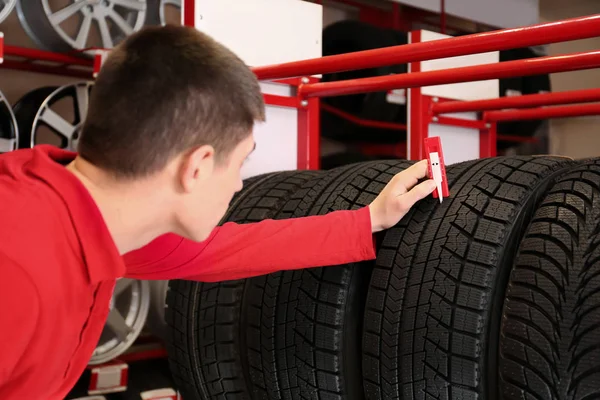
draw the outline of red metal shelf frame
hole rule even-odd
[[[270,80],[298,76],[305,76],[371,68],[400,64],[496,51],[576,40],[600,36],[600,14],[590,16],[512,29],[508,29],[419,43],[395,46],[378,49],[349,53],[299,61],[259,67],[253,69],[260,80]]]
[[[467,121],[440,117],[433,113],[434,107],[461,107],[459,103],[467,103],[470,110],[475,102],[441,102],[436,106],[420,94],[420,87],[425,86],[582,70],[600,67],[600,51],[594,51],[547,57],[433,71],[421,72],[418,67],[420,61],[437,59],[568,41],[600,36],[600,14],[590,16],[518,28],[426,42],[415,41],[416,43],[260,67],[253,69],[260,80],[269,80],[292,76],[303,76],[379,67],[393,64],[412,63],[411,73],[300,85],[298,92],[303,99],[326,97],[390,90],[414,88],[419,100],[411,103],[411,123],[418,127],[409,133],[411,139],[425,137],[429,123],[433,122],[480,129],[481,154],[494,155],[496,142],[495,121],[565,117],[596,114],[598,110],[595,105],[589,106],[556,107],[550,110],[544,108],[522,111],[501,111],[486,113],[485,119],[478,121]],[[530,107],[534,104],[552,104],[577,103],[597,100],[594,92],[560,93],[513,99],[482,100],[474,106],[495,110],[515,104],[519,107]],[[422,156],[421,140],[410,140],[415,152],[408,151],[409,156]],[[515,139],[509,136],[502,136],[503,141]],[[417,30],[413,38],[420,36]]]

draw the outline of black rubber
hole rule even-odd
[[[510,277],[501,327],[500,368],[502,399],[579,400],[600,398],[600,158],[570,170],[549,192],[536,212],[521,244],[520,253]]]
[[[245,335],[240,325],[241,299],[246,280],[236,280],[214,283],[206,283],[178,280],[174,280],[170,282],[167,298],[166,320],[169,327],[167,337],[167,345],[171,368],[178,388],[185,399],[203,399],[226,398],[249,399],[245,361],[239,350]],[[314,171],[288,171],[261,175],[245,180],[245,188],[232,201],[228,212],[222,222],[248,223],[255,222],[272,217],[290,195],[305,182],[318,176],[322,172]]]
[[[251,279],[244,300],[246,309],[248,338],[247,343],[253,389],[257,399],[335,399],[354,400],[363,398],[360,355],[363,307],[372,266],[372,261],[353,264],[281,272]],[[293,196],[282,210],[282,214],[291,217],[325,214],[332,211],[354,209],[366,206],[374,199],[394,175],[412,164],[408,161],[379,161],[351,165],[332,170],[319,180],[310,182]]]
[[[496,388],[497,343],[504,289],[523,229],[529,221],[540,198],[558,173],[572,161],[557,157],[500,157],[466,162],[448,166],[447,173],[451,195],[440,204],[438,199],[427,198],[414,207],[398,226],[386,232],[371,279],[365,314],[363,346],[364,354],[363,363],[366,399],[455,399],[497,399],[495,389],[487,391],[489,386]]]
[[[355,20],[342,20],[329,25],[323,30],[322,51],[323,56],[344,54],[354,52],[394,46],[406,43],[407,36],[387,29],[383,29],[367,23]],[[362,94],[347,95],[323,98],[322,102],[361,119],[388,122],[406,122],[406,105],[401,106],[387,102],[387,91],[381,91]],[[322,136],[346,142],[351,141],[360,141],[384,143],[395,143],[405,140],[407,133],[396,131],[360,126],[323,109],[321,116],[321,126]],[[402,64],[357,70],[337,72],[323,75],[322,81],[327,82],[387,75],[407,72],[407,64]]]

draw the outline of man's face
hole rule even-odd
[[[190,183],[188,192],[184,194],[181,209],[177,211],[179,225],[183,232],[178,232],[192,240],[199,241],[205,240],[220,221],[226,212],[234,194],[242,189],[243,183],[241,176],[241,169],[246,159],[254,149],[255,145],[253,134],[249,134],[247,138],[242,141],[226,156],[216,162],[214,155],[200,155],[194,160],[194,155],[190,156],[191,168],[197,171],[195,175],[188,171],[183,179],[193,179],[194,181]]]

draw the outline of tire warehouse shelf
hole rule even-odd
[[[424,200],[407,215],[398,226],[389,230],[384,237],[370,284],[365,313],[364,354],[365,393],[368,399],[395,398],[404,394],[415,399],[424,399],[430,396],[441,398],[493,398],[496,391],[494,382],[498,336],[505,285],[519,244],[523,226],[527,226],[541,198],[558,174],[573,164],[568,159],[548,157],[497,157],[447,166],[448,181],[452,196],[441,204],[434,198]]]

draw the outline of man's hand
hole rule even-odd
[[[436,187],[435,182],[431,179],[426,180],[416,185],[420,179],[427,177],[427,160],[422,160],[394,176],[373,202],[369,206],[371,218],[372,232],[376,232],[390,228],[399,222],[416,202],[431,194]]]

